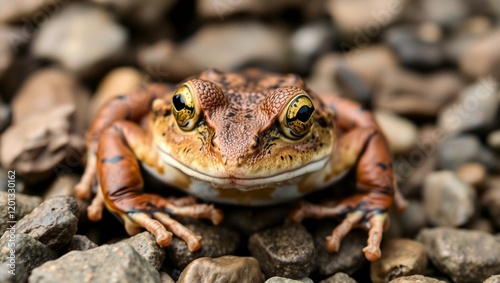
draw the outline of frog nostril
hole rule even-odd
[[[258,136],[254,136],[252,143],[251,142],[250,146],[252,149],[256,149],[259,145],[260,140]]]

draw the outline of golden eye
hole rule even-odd
[[[172,112],[177,123],[182,130],[188,131],[194,129],[199,116],[199,112],[196,108],[194,95],[191,89],[188,85],[184,84],[175,93],[172,99]]]
[[[304,137],[309,133],[312,126],[314,122],[314,113],[315,109],[312,101],[307,94],[300,94],[290,101],[286,109],[280,116],[280,122],[281,128],[285,136],[290,139],[298,140]]]

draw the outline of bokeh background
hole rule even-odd
[[[81,1],[59,0],[0,0],[0,115],[2,178],[7,176],[6,169],[15,169],[19,193],[35,195],[43,199],[59,194],[74,195],[72,188],[81,174],[85,130],[97,109],[112,97],[125,94],[149,83],[160,82],[176,83],[209,67],[231,72],[253,67],[273,72],[301,74],[315,92],[332,93],[356,100],[373,111],[389,141],[400,188],[409,201],[408,213],[395,217],[389,234],[393,237],[414,237],[428,226],[463,228],[494,234],[500,230],[500,120],[499,116],[500,48],[500,0],[318,0],[314,1],[284,0],[269,1],[259,0],[93,0]],[[434,260],[422,270],[446,280],[459,282],[461,275],[442,266]],[[5,191],[3,178],[0,186]]]

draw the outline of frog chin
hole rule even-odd
[[[299,168],[269,176],[263,177],[238,177],[228,174],[224,176],[215,176],[200,172],[183,164],[168,154],[160,150],[161,159],[169,165],[179,170],[190,177],[206,182],[217,188],[226,189],[236,189],[244,191],[253,190],[282,185],[290,183],[297,183],[299,179],[324,168],[328,161],[328,157],[316,160]]]

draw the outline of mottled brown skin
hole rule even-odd
[[[371,113],[356,103],[331,95],[318,96],[298,76],[267,74],[252,69],[240,74],[208,70],[175,88],[165,85],[154,85],[127,96],[116,98],[102,108],[90,129],[87,141],[90,151],[85,173],[77,189],[79,196],[88,200],[96,173],[100,187],[89,209],[89,219],[100,220],[103,205],[123,219],[129,234],[134,234],[144,228],[152,232],[161,246],[168,246],[173,233],[186,241],[190,250],[195,251],[201,247],[201,238],[172,218],[171,215],[210,219],[215,225],[223,220],[223,213],[211,205],[198,204],[190,197],[175,199],[144,193],[139,161],[166,179],[167,184],[200,196],[200,189],[212,192],[211,199],[248,205],[264,204],[273,201],[277,202],[326,187],[352,167],[356,170],[358,189],[354,194],[332,206],[302,202],[290,215],[291,219],[298,222],[305,218],[345,216],[344,220],[325,241],[330,251],[337,251],[344,236],[356,225],[369,229],[368,245],[364,250],[366,258],[373,261],[380,257],[380,244],[384,227],[388,222],[387,212],[396,200],[396,206],[401,210],[405,204],[395,185],[390,156],[386,142]]]

